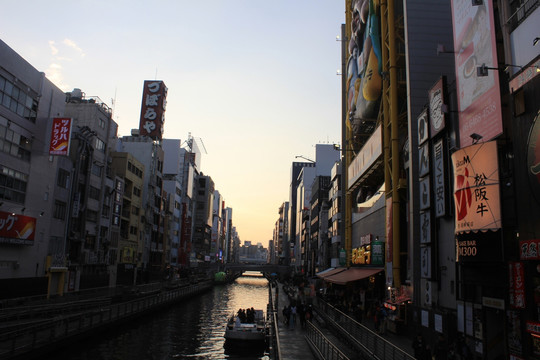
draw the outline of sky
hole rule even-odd
[[[226,205],[233,209],[233,222],[241,240],[268,245],[283,202],[288,201],[292,161],[305,161],[297,155],[315,160],[315,144],[339,144],[341,136],[341,76],[336,73],[341,67],[341,42],[335,40],[345,19],[345,0],[184,0],[130,1],[118,0],[96,1],[22,0],[3,2],[0,14],[0,39],[65,92],[80,88],[87,96],[96,96],[113,109],[113,118],[119,125],[119,136],[129,135],[139,124],[144,80],[163,80],[168,89],[163,138],[186,140],[189,134],[204,145],[200,171],[212,178]]]

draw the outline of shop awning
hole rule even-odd
[[[324,277],[324,280],[335,284],[344,285],[350,282],[363,279],[376,274],[384,270],[382,268],[350,268],[343,271]]]
[[[336,274],[337,274],[346,270],[348,269],[341,267],[343,268],[329,268],[316,274],[317,277],[324,279],[326,279],[326,277]]]

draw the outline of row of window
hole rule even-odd
[[[138,177],[142,179],[143,173],[143,171],[141,170],[136,166],[130,162],[128,160],[128,171],[129,171],[134,174]]]
[[[36,121],[38,105],[37,96],[34,97],[18,86],[11,81],[0,75],[0,104],[22,117],[34,122]]]
[[[30,161],[31,149],[31,140],[22,135],[17,133],[8,127],[0,124],[0,151],[11,155],[28,162]]]
[[[8,200],[20,204],[24,204],[25,200],[27,184],[28,180],[28,175],[1,165],[0,166],[0,199]]]

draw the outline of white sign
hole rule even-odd
[[[431,247],[427,246],[425,247],[421,247],[420,249],[421,261],[421,277],[424,278],[431,278]]]
[[[429,137],[428,130],[429,126],[427,110],[423,110],[418,119],[418,143],[419,145],[424,143]]]
[[[429,143],[425,143],[422,147],[419,148],[419,176],[422,177],[428,174],[429,172]]]
[[[420,180],[420,209],[423,210],[428,209],[430,206],[430,194],[429,177],[426,177]]]
[[[434,188],[435,217],[440,217],[446,215],[446,197],[445,182],[444,159],[444,149],[443,140],[441,139],[433,144],[433,152],[434,160],[433,164],[434,182],[433,184]]]
[[[430,243],[431,241],[431,229],[430,212],[428,211],[423,211],[425,212],[420,212],[420,237],[421,243]]]

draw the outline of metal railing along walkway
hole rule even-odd
[[[21,324],[16,328],[11,327],[10,331],[0,331],[0,359],[11,359],[44,348],[53,344],[115,322],[127,319],[145,312],[154,310],[160,307],[206,290],[211,288],[212,282],[183,287],[130,301],[116,304],[107,304],[106,306],[78,313],[65,315],[59,315],[39,324]]]
[[[313,351],[314,351],[319,359],[332,360],[349,360],[349,358],[334,345],[328,338],[309,321],[306,324],[306,333],[305,337]]]
[[[367,358],[377,360],[416,360],[413,356],[404,351],[342,312],[317,297],[314,303],[315,311],[323,318],[327,325],[333,327],[339,335]]]

